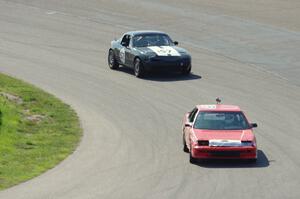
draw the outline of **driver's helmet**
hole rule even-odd
[[[232,114],[225,114],[225,123],[228,124],[232,124],[234,121],[234,115]]]
[[[157,43],[158,39],[158,37],[156,36],[152,36],[148,37],[148,42],[153,45]]]

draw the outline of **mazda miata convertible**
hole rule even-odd
[[[136,77],[140,77],[144,76],[146,72],[151,70],[170,71],[176,71],[181,73],[184,75],[188,75],[191,71],[192,66],[191,63],[191,57],[188,52],[184,49],[177,46],[178,42],[171,39],[166,33],[158,31],[132,31],[126,33],[119,39],[111,42],[111,46],[108,53],[108,64],[111,69],[118,69],[120,65],[132,68]]]

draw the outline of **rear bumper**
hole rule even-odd
[[[256,159],[257,157],[257,148],[253,146],[247,147],[217,147],[201,146],[196,146],[192,148],[191,153],[191,154],[193,158],[204,159]]]

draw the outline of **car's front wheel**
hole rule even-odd
[[[182,70],[182,75],[189,75],[191,71],[192,66],[190,64],[188,67],[184,67]]]
[[[198,159],[197,159],[193,157],[191,151],[190,153],[190,163],[194,164],[198,163]]]
[[[141,61],[139,58],[136,58],[134,62],[134,72],[135,76],[139,78],[143,77],[144,73],[144,69]]]
[[[184,135],[183,138],[183,151],[187,153],[189,152],[189,150],[186,144],[186,142],[184,138]]]
[[[115,56],[113,50],[110,49],[108,55],[108,64],[110,68],[111,69],[115,70],[119,68],[119,64],[115,58]]]

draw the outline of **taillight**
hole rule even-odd
[[[209,145],[209,141],[205,140],[198,140],[198,145],[201,146],[208,146]]]

